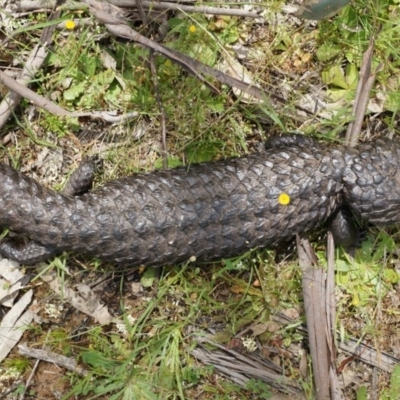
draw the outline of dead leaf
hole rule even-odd
[[[29,289],[21,298],[2,319],[0,326],[0,362],[4,359],[19,341],[28,325],[31,323],[34,313],[30,310],[24,311],[30,303],[33,295],[33,291]]]

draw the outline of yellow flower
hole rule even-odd
[[[284,205],[288,205],[290,202],[290,197],[289,195],[285,193],[281,193],[279,196],[279,200],[278,198],[279,204]]]
[[[72,20],[67,20],[65,23],[65,25],[66,29],[71,30],[73,30],[75,27],[76,26],[74,21]]]
[[[192,33],[194,33],[196,30],[196,26],[192,25],[189,27],[189,31]]]

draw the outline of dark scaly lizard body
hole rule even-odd
[[[63,194],[45,188],[35,181],[5,165],[0,165],[0,225],[29,238],[30,242],[21,246],[11,240],[0,242],[0,252],[5,256],[23,263],[33,263],[65,251],[88,254],[105,260],[128,265],[159,265],[182,262],[193,256],[201,262],[234,256],[254,247],[271,245],[322,224],[345,202],[354,213],[375,224],[384,225],[400,222],[400,144],[396,141],[380,140],[350,148],[344,146],[324,147],[313,140],[297,136],[288,136],[267,143],[267,151],[239,158],[194,165],[189,167],[135,175],[109,182],[95,191],[75,196],[70,195],[75,189]],[[290,195],[290,202],[287,206],[279,203],[280,194]]]

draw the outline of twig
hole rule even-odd
[[[18,79],[18,83],[21,85],[27,85],[42,65],[47,55],[47,50],[43,45],[37,44],[33,50],[23,69],[19,78]],[[0,104],[0,127],[4,126],[4,125],[10,116],[13,111],[17,106],[23,97],[15,91],[9,93],[5,96],[3,100]],[[6,80],[8,77],[3,73],[1,73],[0,81],[2,81],[7,87]],[[3,79],[4,75],[6,78]]]
[[[256,360],[227,347],[207,337],[199,337],[196,340],[199,346],[191,351],[192,355],[204,363],[209,365],[213,365],[217,371],[228,377],[238,384],[244,386],[247,381],[252,378],[260,379],[278,390],[296,395],[300,395],[300,385],[295,381],[290,379],[282,374],[278,374],[270,369],[262,359]],[[207,343],[217,349],[212,351],[208,350]]]
[[[83,368],[79,367],[76,360],[72,357],[68,357],[49,351],[40,349],[36,349],[30,348],[24,345],[18,345],[18,351],[21,355],[33,358],[55,364],[61,367],[65,368],[82,376],[86,376],[89,372]]]
[[[143,5],[143,1],[141,0],[135,0],[135,3],[138,10],[138,12],[142,21],[145,26],[148,24],[147,16],[144,10]]]
[[[254,85],[249,84],[210,67],[190,57],[168,48],[147,38],[128,26],[123,16],[121,9],[110,4],[94,0],[82,0],[89,5],[90,11],[98,20],[104,23],[109,32],[116,36],[122,37],[134,41],[139,44],[152,49],[177,63],[188,72],[194,75],[212,90],[217,93],[219,93],[218,89],[212,85],[205,78],[203,74],[211,76],[220,82],[231,87],[235,87],[257,99],[263,102],[272,98],[282,104],[286,104],[286,100],[279,96],[267,92]],[[308,115],[313,114],[301,107],[295,107],[299,110],[303,111]]]
[[[80,112],[71,112],[59,106],[53,102],[36,93],[16,80],[8,76],[4,72],[0,71],[0,82],[2,83],[12,91],[11,94],[14,94],[20,98],[24,98],[30,100],[33,104],[55,115],[62,116],[73,117],[71,118],[86,117],[99,118],[111,123],[119,123],[124,120],[133,118],[138,116],[139,112],[133,112],[120,115],[115,111],[102,111]]]
[[[400,364],[400,359],[381,350],[377,350],[368,344],[366,342],[356,338],[349,338],[344,342],[338,342],[338,349],[340,350],[355,355],[358,360],[388,373],[392,373],[395,366]],[[295,320],[281,313],[277,312],[273,317],[274,321],[281,324],[287,324],[291,325],[295,323]],[[297,329],[301,332],[307,333],[307,329],[304,325],[300,325]]]
[[[330,357],[329,369],[331,400],[344,400],[343,394],[340,388],[336,365],[336,343],[334,335],[335,334],[336,316],[335,291],[335,266],[334,253],[335,247],[332,233],[329,230],[328,234],[327,245],[327,261],[328,267],[327,267],[326,290],[326,299],[325,303],[326,307],[327,323],[327,341]]]
[[[302,281],[304,301],[310,350],[312,359],[312,364],[317,400],[330,400],[329,357],[329,352],[327,344],[327,317],[325,307],[326,296],[325,291],[325,274],[322,268],[318,268],[318,262],[309,241],[296,234],[296,240],[299,258],[299,262],[302,272]]]
[[[161,124],[161,130],[162,152],[163,168],[166,169],[168,168],[167,150],[166,129],[166,115],[159,90],[157,73],[155,63],[155,54],[154,50],[150,49],[150,66],[155,95],[158,107],[160,112]]]
[[[153,10],[178,11],[183,11],[187,13],[201,13],[213,15],[222,15],[243,17],[256,18],[260,18],[259,14],[255,12],[251,12],[241,9],[226,8],[214,7],[185,5],[181,3],[177,3],[161,1],[141,1],[144,8]],[[39,9],[52,8],[55,2],[50,0],[43,3],[43,0],[22,0],[15,3],[15,10],[20,12],[23,11],[32,11]],[[132,0],[107,0],[112,5],[120,7],[127,7],[132,8],[134,5]],[[73,3],[74,8],[83,3]],[[236,4],[239,6],[242,4],[238,3]],[[63,8],[68,8],[68,6]]]
[[[23,392],[20,394],[19,399],[19,400],[23,400],[24,397],[29,387],[33,377],[39,365],[40,361],[41,360],[37,359],[25,385]]]
[[[371,91],[376,78],[376,74],[382,69],[383,65],[379,64],[375,71],[371,73],[372,58],[374,46],[374,39],[371,37],[368,49],[364,53],[361,66],[360,75],[352,111],[352,115],[355,119],[349,124],[347,129],[345,143],[353,147],[357,144],[361,129],[362,124],[368,104]]]
[[[40,43],[36,45],[25,64],[20,76],[18,80],[21,85],[27,86],[41,67],[48,53],[48,47],[51,43],[51,36],[56,27],[56,23],[44,29],[40,39]],[[14,91],[7,94],[0,104],[0,128],[5,124],[13,111],[22,99],[21,95]],[[59,18],[61,11],[54,9],[49,17],[49,21]],[[58,0],[54,3],[54,7],[61,4],[64,0]]]

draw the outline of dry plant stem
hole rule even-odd
[[[360,343],[360,340],[357,340],[354,338],[340,344],[339,349],[353,355],[356,355],[358,360],[368,364],[388,373],[392,373],[396,365],[400,364],[400,359],[391,355],[376,350],[370,346],[364,341]]]
[[[333,334],[335,330],[336,316],[335,291],[335,271],[334,248],[334,242],[333,237],[331,232],[328,232],[327,249],[327,261],[328,265],[327,272],[326,293],[327,319],[327,326],[329,335]],[[329,348],[330,346],[331,355],[335,356],[335,345],[334,338],[330,336]]]
[[[123,12],[117,7],[94,0],[84,0],[85,3],[89,5],[90,11],[100,22],[104,23],[109,32],[116,36],[132,40],[139,44],[152,49],[177,63],[188,72],[194,75],[212,90],[219,94],[219,90],[213,86],[204,78],[202,74],[206,74],[231,87],[235,87],[257,99],[262,102],[273,99],[282,104],[287,104],[285,99],[276,95],[272,95],[259,88],[232,77],[220,71],[214,69],[202,63],[176,51],[165,47],[147,38],[129,27],[123,17]],[[312,114],[308,111],[300,107],[295,107],[299,110],[303,111],[308,115]],[[295,117],[300,121],[301,117]]]
[[[124,17],[124,12],[119,8],[108,3],[101,2],[96,0],[83,0],[89,7],[90,12],[101,22],[104,23],[109,32],[117,36],[132,40],[146,47],[154,50],[162,54],[180,64],[191,73],[197,76],[203,83],[208,84],[204,79],[196,70],[192,65],[190,65],[183,60],[176,57],[173,52],[161,45],[147,38],[129,27]],[[217,93],[218,89],[211,87]]]
[[[135,0],[135,3],[138,10],[138,12],[140,16],[141,20],[146,27],[148,23],[147,16],[144,10],[143,5],[143,1],[141,0]]]
[[[48,53],[48,47],[52,42],[51,37],[57,25],[51,25],[44,29],[41,35],[40,41],[34,48],[25,64],[20,76],[18,80],[21,85],[27,86],[41,67]],[[0,104],[0,128],[3,127],[13,111],[22,99],[22,95],[15,92],[8,93]],[[53,10],[49,17],[49,21],[59,18],[61,11],[59,10]],[[64,2],[64,0],[58,0],[54,3],[54,7]]]
[[[23,400],[32,380],[33,376],[34,376],[41,360],[37,359],[31,372],[25,385],[23,392],[20,394],[19,399],[19,400]]]
[[[161,134],[162,150],[163,168],[166,169],[168,168],[167,152],[166,131],[166,115],[159,90],[158,81],[157,71],[155,63],[155,53],[153,49],[149,49],[150,59],[150,67],[155,96],[159,110],[161,119]],[[144,25],[148,24],[147,16],[143,8],[143,4],[142,0],[135,0],[141,18]]]
[[[221,8],[217,7],[197,6],[184,5],[180,3],[167,2],[161,1],[142,1],[143,7],[147,9],[181,11],[188,13],[201,13],[215,15],[222,15],[243,17],[256,18],[260,18],[259,14],[255,12],[250,12],[240,9]],[[17,0],[15,6],[16,10],[20,12],[23,11],[34,11],[39,9],[50,8],[54,7],[55,1],[49,0],[43,3],[43,0]],[[134,5],[132,0],[107,0],[111,4],[120,7],[127,7],[132,8]],[[63,8],[73,7],[75,10],[81,3],[75,3],[68,4]]]
[[[18,97],[19,101],[22,97],[29,100],[36,105],[48,111],[53,114],[61,116],[69,116],[70,113],[52,102],[44,98],[25,86],[20,80],[15,80],[7,76],[4,72],[0,71],[0,82],[2,83],[11,90],[10,95],[16,95],[13,97]],[[0,121],[4,124],[7,121],[5,120]],[[0,119],[4,115],[0,113]],[[3,104],[3,102],[0,106],[0,110]],[[18,104],[15,102],[14,107]],[[7,97],[3,100],[7,100],[8,94]],[[9,115],[8,113],[7,119]],[[1,122],[0,126],[2,126]]]
[[[40,349],[33,349],[28,347],[24,345],[18,345],[18,351],[21,355],[33,358],[55,364],[61,367],[69,370],[82,376],[86,376],[89,372],[82,368],[77,365],[77,361],[73,358],[60,355],[56,353]]]
[[[348,338],[346,342],[339,342],[338,347],[340,350],[349,354],[357,356],[358,361],[368,364],[390,374],[393,373],[394,367],[400,363],[400,358],[394,356],[384,352],[376,350],[365,341],[362,341],[356,338]],[[280,324],[292,324],[296,322],[296,320],[292,319],[281,313],[277,312],[273,317],[273,321],[274,321]],[[302,325],[297,329],[301,332],[307,333],[307,329]]]
[[[262,359],[256,360],[240,353],[207,337],[197,337],[197,347],[191,351],[192,355],[199,360],[208,365],[213,365],[218,372],[228,377],[234,382],[242,386],[251,378],[260,379],[278,390],[286,392],[296,396],[300,396],[301,390],[301,386],[295,381],[291,380],[282,374],[278,374],[269,368]],[[217,349],[210,351],[207,346],[208,343]]]
[[[139,112],[134,112],[118,115],[113,112],[102,111],[82,112],[69,112],[51,101],[39,95],[27,87],[5,74],[4,72],[0,71],[0,81],[14,93],[21,98],[24,98],[30,101],[35,105],[55,115],[62,116],[67,116],[73,118],[88,116],[94,118],[99,118],[111,123],[119,123],[127,119],[133,118],[138,116]]]
[[[161,96],[159,91],[158,82],[157,72],[155,64],[155,54],[154,50],[150,49],[150,65],[155,95],[160,114],[161,122],[161,134],[162,150],[163,168],[166,169],[168,168],[167,150],[166,129],[166,116],[165,109],[162,102]]]
[[[47,55],[47,51],[46,47],[41,45],[42,44],[37,44],[33,50],[22,71],[21,75],[18,79],[18,83],[22,86],[27,86],[31,80],[35,75],[42,65]],[[13,111],[22,99],[22,95],[19,94],[15,91],[8,93],[0,104],[0,127],[3,127],[7,121]],[[0,80],[8,87],[7,83],[8,79],[9,79],[15,82],[12,78],[8,77],[1,71]]]
[[[365,114],[373,85],[375,81],[376,74],[382,67],[380,64],[372,74],[371,72],[372,58],[374,46],[374,41],[372,37],[369,46],[364,54],[361,66],[359,82],[357,87],[355,100],[352,111],[352,115],[355,119],[348,126],[345,143],[353,147],[357,145],[361,129],[362,124]]]
[[[327,270],[326,287],[326,300],[327,326],[327,343],[330,355],[330,362],[329,369],[331,396],[332,400],[344,400],[344,397],[340,387],[339,379],[337,375],[336,360],[336,344],[335,337],[336,315],[335,292],[335,265],[334,252],[335,248],[333,236],[331,232],[328,232],[327,249],[327,262],[328,266]]]
[[[302,283],[307,325],[315,386],[316,392],[314,397],[318,400],[330,400],[329,353],[327,342],[327,318],[325,304],[326,300],[325,287],[325,273],[318,265],[316,257],[310,244],[307,240],[297,235],[296,239],[299,258],[299,262],[302,272]]]

